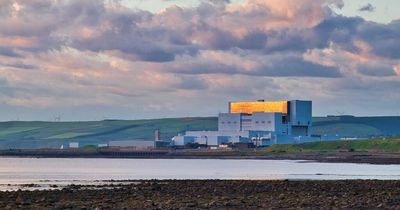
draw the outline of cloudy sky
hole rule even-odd
[[[228,101],[264,99],[268,100],[307,99],[313,100],[314,116],[332,114],[375,115],[400,115],[400,15],[397,10],[400,6],[399,0],[176,0],[28,0],[0,0],[0,120],[52,120],[59,115],[64,120],[134,119],[191,116],[214,116],[219,112],[226,112]]]

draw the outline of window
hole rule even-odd
[[[236,124],[238,122],[234,121],[233,124]]]
[[[224,120],[223,122],[222,120],[221,124],[225,124]]]
[[[265,121],[262,121],[262,124],[265,124]]]
[[[268,121],[268,124],[271,124],[271,121]]]
[[[228,124],[231,124],[230,120],[229,122],[228,120]]]
[[[260,121],[256,121],[256,124],[260,123],[258,122]]]

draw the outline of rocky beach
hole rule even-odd
[[[0,209],[400,209],[400,181],[366,180],[320,181],[295,181],[281,180],[277,181],[223,180],[154,180],[150,181],[127,181],[98,186],[82,185],[72,185],[62,189],[25,191],[12,191],[0,192]]]

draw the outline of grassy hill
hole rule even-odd
[[[338,134],[342,136],[353,137],[362,137],[385,136],[396,136],[400,135],[400,116],[372,117],[364,117],[342,116],[335,116],[331,117],[313,117],[313,133],[321,135],[326,134]]]
[[[376,139],[352,141],[339,141],[317,142],[305,143],[301,144],[291,145],[273,145],[270,147],[263,149],[263,152],[268,153],[291,153],[314,152],[369,152],[379,152],[400,153],[400,138],[389,138],[387,139]]]
[[[61,144],[66,144],[73,141],[78,141],[83,145],[106,143],[112,140],[132,140],[136,139],[145,140],[153,140],[155,130],[160,129],[163,137],[169,138],[180,132],[187,130],[212,130],[217,128],[217,120],[212,116],[207,118],[178,118],[164,119],[142,120],[111,120],[84,122],[21,122],[17,121],[9,122],[0,122],[0,148],[31,148],[60,147]]]
[[[170,138],[178,133],[188,130],[217,130],[217,117],[205,117],[203,118],[176,118],[162,119],[140,120],[113,120],[82,122],[24,122],[20,121],[0,122],[0,148],[31,148],[60,147],[61,144],[66,144],[72,141],[78,141],[83,145],[106,143],[112,140],[131,140],[135,139],[148,140],[154,140],[154,130],[160,129],[163,138]],[[315,117],[313,120],[313,133],[319,135],[329,134],[332,135],[338,134],[342,136],[354,137],[391,136],[400,136],[400,117],[361,117],[342,116],[338,117]]]

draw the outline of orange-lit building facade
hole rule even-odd
[[[288,108],[289,102],[287,101],[267,101],[269,102],[263,101],[258,101],[254,102],[230,102],[229,105],[229,109],[230,113],[237,113],[252,114],[258,112],[274,112],[278,113],[287,114],[288,112]]]

